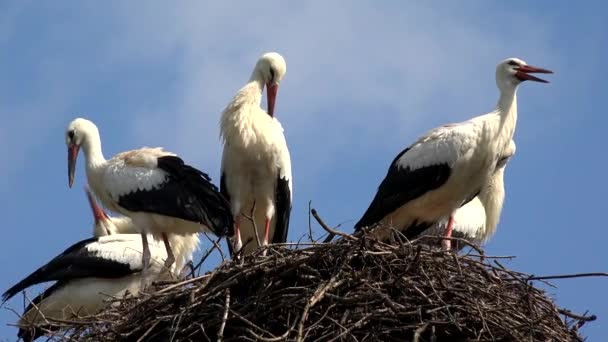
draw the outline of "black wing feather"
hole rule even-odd
[[[291,201],[291,192],[288,180],[279,176],[277,180],[275,191],[275,230],[274,235],[272,238],[272,243],[283,243],[287,241],[291,208],[292,208]]]
[[[397,166],[398,160],[410,149],[408,148],[399,153],[392,163],[385,178],[380,185],[374,198],[366,212],[355,226],[355,230],[359,230],[364,227],[373,225],[381,220],[386,216],[412,200],[416,199],[429,191],[436,189],[445,183],[448,179],[451,173],[451,167],[447,164],[439,164],[427,166],[412,170],[409,168],[401,168]],[[423,230],[424,223],[418,228]]]
[[[85,248],[89,243],[96,242],[99,238],[91,238],[78,242],[70,247],[49,262],[32,273],[15,285],[6,291],[2,296],[4,302],[23,290],[33,285],[54,280],[65,282],[71,280],[91,277],[106,278],[119,278],[140,270],[131,270],[130,265],[98,257],[95,253],[89,251]]]
[[[228,188],[226,184],[226,176],[225,172],[221,172],[220,183],[220,192],[225,199],[226,199],[226,201],[230,202],[230,195],[228,191]],[[233,247],[233,243],[232,238],[235,234],[234,227],[234,225],[230,225],[227,230],[227,234],[228,238],[226,240],[227,245],[230,257],[231,256],[232,257],[234,253]]]
[[[220,193],[207,174],[187,164],[180,158],[176,156],[164,156],[157,159],[158,167],[169,175],[165,182],[157,188],[149,190],[141,190],[120,196],[118,204],[126,209],[134,212],[143,211],[174,217],[203,224],[218,236],[225,236],[233,223],[233,219],[229,203]]]

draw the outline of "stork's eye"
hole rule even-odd
[[[519,63],[515,61],[509,61],[508,64],[512,66],[519,66]]]
[[[271,66],[270,71],[271,77],[270,82],[273,83],[275,79],[275,72],[273,68]]]
[[[74,138],[74,134],[75,134],[73,130],[72,130],[68,132],[68,136],[70,140],[73,140]]]

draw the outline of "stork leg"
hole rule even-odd
[[[445,236],[447,239],[442,240],[442,246],[444,250],[450,250],[451,248],[451,240],[448,239],[451,238],[451,237],[453,229],[454,221],[453,215],[450,215],[446,229]]]
[[[240,231],[240,215],[236,215],[235,220],[235,227],[234,246],[234,253],[236,253],[240,251],[242,247],[242,243]]]
[[[265,229],[264,238],[262,244],[263,246],[267,246],[268,245],[269,237],[270,224],[270,220],[271,219],[267,218],[265,220]],[[265,256],[267,252],[267,250],[266,248],[263,252],[264,257]]]
[[[142,267],[141,278],[140,291],[143,291],[146,285],[146,277],[150,263],[150,258],[151,256],[146,233],[142,233],[141,235],[142,241]]]
[[[170,245],[167,234],[163,232],[161,235],[166,249],[167,255],[167,257],[164,264],[166,268],[170,270],[174,262],[175,262],[175,258]],[[180,270],[175,270],[178,271]]]

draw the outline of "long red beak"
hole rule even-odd
[[[68,147],[68,173],[69,187],[71,188],[73,184],[75,171],[76,162],[79,150],[79,146],[74,144],[70,144]]]
[[[549,70],[533,66],[528,65],[524,65],[516,69],[517,71],[515,75],[517,78],[523,81],[527,80],[545,83],[550,83],[543,79],[542,79],[529,74],[533,73],[537,73],[552,74],[553,72]]]
[[[267,84],[266,86],[267,90],[267,94],[268,114],[272,117],[274,117],[274,111],[275,107],[276,97],[278,90],[278,84]]]
[[[97,224],[103,220],[109,219],[109,218],[103,209],[97,205],[97,203],[93,197],[88,187],[85,187],[85,191],[95,220],[96,225]]]

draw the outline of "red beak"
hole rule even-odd
[[[68,147],[68,169],[69,187],[71,188],[73,184],[75,171],[76,162],[79,150],[79,146],[74,144],[70,144]]]
[[[274,117],[274,111],[275,107],[276,97],[278,90],[278,84],[277,84],[271,83],[273,84],[268,84],[266,85],[267,91],[267,96],[268,114],[272,117]]]
[[[543,79],[542,79],[529,74],[534,73],[539,73],[552,74],[553,72],[549,70],[541,68],[528,65],[523,65],[517,69],[515,76],[522,81],[528,80],[533,81],[545,83],[550,83]]]
[[[96,224],[103,220],[109,219],[109,218],[102,208],[100,208],[97,204],[97,203],[93,197],[88,187],[85,187],[85,191],[90,205],[92,210],[95,221]]]

